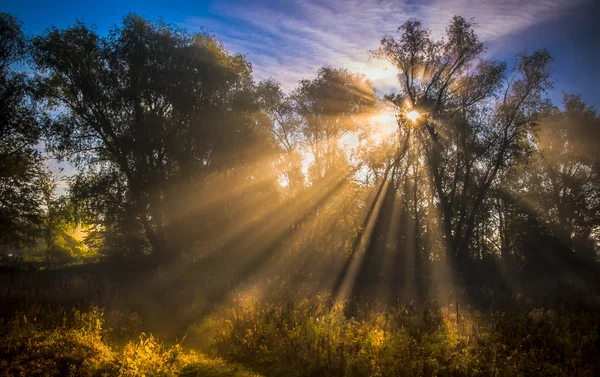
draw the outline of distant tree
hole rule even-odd
[[[0,13],[0,188],[0,244],[12,247],[21,247],[34,241],[41,218],[41,209],[42,193],[39,186],[39,182],[42,172],[42,160],[35,147],[40,135],[40,129],[36,116],[35,106],[30,99],[28,81],[26,75],[15,70],[16,66],[26,60],[26,41],[19,24],[15,18],[5,13]]]
[[[73,205],[67,195],[58,195],[58,180],[50,173],[43,173],[39,181],[39,185],[42,192],[42,221],[40,225],[41,235],[45,251],[43,253],[46,263],[64,263],[71,262],[82,256],[83,244],[80,240],[74,238],[73,233],[78,225]]]
[[[589,260],[596,258],[596,245],[600,223],[600,156],[598,150],[600,120],[594,108],[582,101],[579,95],[564,95],[564,111],[556,111],[541,122],[538,136],[536,140],[536,148],[540,153],[539,157],[519,171],[513,178],[507,190],[519,190],[510,195],[521,199],[517,202],[532,211],[539,219],[567,249],[575,253],[581,258]]]
[[[363,75],[350,73],[348,70],[325,67],[320,69],[316,78],[311,80],[302,80],[293,94],[295,109],[302,118],[300,129],[306,144],[310,149],[314,161],[310,169],[310,179],[314,182],[336,171],[344,170],[343,165],[346,161],[346,157],[341,149],[340,140],[346,135],[352,132],[358,132],[361,126],[365,124],[373,114],[377,104],[377,97],[371,82]]]
[[[261,108],[268,120],[265,124],[274,135],[282,152],[279,165],[291,194],[295,194],[304,187],[304,175],[302,171],[302,158],[301,149],[304,144],[301,132],[301,125],[302,119],[295,110],[292,95],[286,95],[282,90],[279,83],[273,80],[265,80],[257,85],[257,94]]]
[[[142,224],[139,218],[140,214],[129,200],[127,182],[124,175],[113,165],[106,164],[96,169],[84,169],[70,178],[68,195],[73,204],[77,219],[84,224],[89,224],[89,231],[84,240],[87,247],[94,252],[118,260],[128,257],[134,257],[142,255],[150,249]]]
[[[202,180],[215,172],[257,162],[257,154],[269,153],[270,146],[255,114],[259,108],[255,99],[250,65],[242,55],[231,55],[213,35],[202,33],[193,35],[162,22],[151,22],[136,15],[129,15],[108,36],[102,37],[80,22],[65,30],[53,29],[33,40],[33,59],[38,70],[37,93],[55,113],[49,115],[50,121],[47,130],[49,148],[61,158],[67,158],[88,172],[75,180],[76,184],[92,185],[87,188],[75,188],[80,194],[87,193],[92,206],[105,206],[106,211],[100,220],[104,229],[138,222],[155,255],[167,257],[180,251],[182,225],[198,227],[199,223],[181,222],[178,213],[188,209],[190,200],[200,200],[198,196],[181,195],[200,190]],[[196,187],[185,192],[185,187]]]

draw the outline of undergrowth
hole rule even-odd
[[[348,309],[326,297],[294,301],[262,302],[240,299],[207,317],[190,331],[186,341],[166,343],[138,330],[139,316],[129,312],[104,312],[96,308],[86,311],[52,311],[34,307],[2,323],[0,349],[0,376],[258,376],[253,370],[267,376],[596,376],[600,371],[600,316],[594,312],[559,312],[541,308],[521,313],[481,312],[451,305],[422,307],[398,304],[392,311],[371,306],[348,313]]]
[[[203,326],[213,328],[214,346],[223,357],[240,362],[249,362],[257,366],[268,375],[291,376],[559,376],[592,376],[600,374],[600,317],[594,313],[558,313],[551,310],[537,309],[528,313],[510,314],[496,312],[484,314],[473,310],[456,310],[456,306],[422,308],[418,309],[410,305],[399,305],[393,310],[364,309],[348,319],[342,305],[334,305],[327,297],[315,300],[274,304],[240,301]]]
[[[120,342],[111,339],[112,329],[105,326],[106,322],[102,311],[96,308],[84,313],[75,309],[68,313],[57,311],[40,310],[34,308],[25,313],[20,313],[3,325],[3,334],[0,340],[0,376],[172,376],[176,375],[191,376],[257,376],[233,364],[192,350],[184,350],[181,344],[166,345],[151,334],[141,333],[126,341]],[[131,321],[130,315],[118,315],[121,319],[121,328]],[[116,334],[118,340],[122,335]]]

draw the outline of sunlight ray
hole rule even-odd
[[[346,270],[342,271],[340,275],[341,279],[339,285],[334,288],[334,301],[337,303],[343,303],[348,299],[354,285],[357,276],[369,242],[373,232],[376,220],[379,215],[385,194],[383,195],[387,190],[389,183],[387,177],[385,177],[378,190],[373,200],[372,207],[367,215],[365,226],[357,240],[357,244],[350,258],[348,266]]]

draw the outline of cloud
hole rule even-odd
[[[482,0],[435,0],[419,2],[412,0],[399,1],[369,0],[361,1],[353,0],[341,1],[297,0],[282,2],[262,0],[254,3],[226,1],[213,4],[208,15],[203,17],[190,17],[185,22],[185,26],[193,30],[202,26],[216,33],[232,51],[244,53],[253,64],[256,79],[274,78],[281,82],[286,90],[291,90],[300,79],[313,77],[321,66],[328,65],[347,68],[352,71],[364,73],[371,78],[378,89],[385,92],[394,87],[395,71],[381,69],[382,63],[369,60],[368,50],[377,48],[382,35],[393,34],[404,21],[413,18],[421,19],[436,38],[442,37],[449,20],[456,14],[475,19],[479,25],[478,32],[482,40],[502,47],[502,41],[529,28],[558,16],[576,2],[571,0]]]

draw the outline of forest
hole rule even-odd
[[[435,39],[425,22],[411,18],[369,50],[370,59],[397,73],[395,91],[382,94],[364,73],[326,65],[288,91],[275,79],[257,80],[248,57],[229,50],[218,36],[207,31],[196,33],[166,22],[128,13],[107,34],[82,21],[34,35],[25,34],[17,17],[2,12],[0,20],[0,376],[594,376],[600,374],[600,114],[577,93],[563,93],[563,103],[551,103],[547,92],[553,88],[553,58],[546,49],[519,52],[507,61],[490,56],[473,20],[455,16],[448,20],[444,38]],[[58,170],[54,161],[70,164],[70,172]]]

